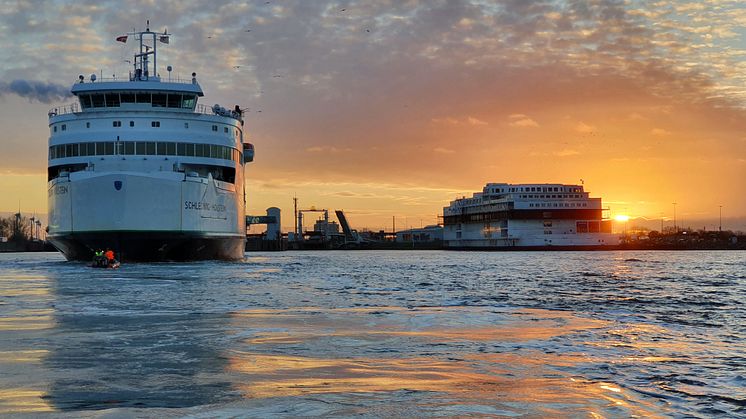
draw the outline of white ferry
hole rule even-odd
[[[449,248],[485,248],[523,250],[548,249],[594,249],[607,248],[619,245],[619,236],[612,233],[611,220],[604,219],[601,198],[591,198],[581,185],[488,183],[481,193],[476,193],[470,198],[465,197],[452,201],[449,206],[444,208],[444,247]]]
[[[197,103],[203,92],[193,72],[187,81],[171,77],[171,65],[165,78],[159,73],[156,58],[158,43],[169,44],[170,34],[152,32],[148,26],[145,31],[131,33],[116,40],[126,42],[128,37],[139,43],[139,52],[135,54],[132,73],[122,79],[99,79],[93,74],[87,80],[81,75],[70,91],[78,100],[73,104],[52,109],[49,114],[48,199],[49,223],[48,240],[70,260],[91,260],[94,250],[112,248],[120,260],[160,260],[243,259],[246,238],[245,215],[244,164],[253,160],[254,147],[244,140],[243,116],[239,106],[230,111],[218,105],[207,107]]]

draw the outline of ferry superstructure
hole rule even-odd
[[[253,160],[253,146],[245,141],[242,112],[237,105],[232,111],[217,105],[210,107],[198,104],[198,98],[204,95],[194,72],[189,80],[179,80],[168,75],[165,79],[157,73],[157,43],[169,43],[170,34],[153,32],[148,28],[144,31],[131,33],[116,40],[126,42],[128,36],[139,43],[139,52],[134,56],[133,71],[123,79],[98,79],[93,75],[87,80],[81,75],[71,89],[77,103],[52,109],[49,114],[48,199],[49,223],[48,240],[70,260],[89,260],[96,249],[112,248],[122,260],[161,260],[242,259],[244,253],[246,232],[245,215],[244,165]]]
[[[444,244],[445,248],[539,249],[568,249],[601,248],[619,245],[619,236],[612,233],[610,220],[603,219],[602,198],[591,198],[582,185],[552,184],[526,184],[488,183],[480,193],[475,193],[469,198],[464,197],[454,200],[443,210],[444,232]]]

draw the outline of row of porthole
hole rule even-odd
[[[546,207],[550,208],[557,207],[587,207],[587,203],[574,203],[561,203],[537,203],[535,204],[531,203],[530,202],[529,207]]]
[[[151,121],[151,127],[156,128],[160,128],[160,121]],[[121,121],[116,120],[112,122],[112,127],[122,127]],[[65,124],[60,124],[60,131],[67,131],[67,125]],[[218,129],[218,125],[212,125],[212,131],[217,133]],[[132,120],[128,122],[130,127],[134,127],[136,122]],[[229,127],[223,127],[224,134],[229,132]],[[184,122],[184,128],[187,129],[189,128],[189,122]],[[53,127],[53,132],[57,132],[58,128],[56,124]],[[90,122],[86,122],[86,128],[90,128]],[[239,131],[236,128],[235,133],[236,137],[239,135]]]

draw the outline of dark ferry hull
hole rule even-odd
[[[243,260],[245,247],[245,238],[238,236],[215,236],[196,233],[174,232],[85,232],[48,236],[49,240],[68,260],[85,261],[91,261],[95,250],[110,248],[114,250],[118,259],[125,262],[170,261],[207,260],[213,259],[226,260]]]

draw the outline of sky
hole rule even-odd
[[[0,211],[46,212],[47,110],[74,100],[66,94],[79,74],[127,75],[134,45],[115,42],[116,37],[151,22],[151,29],[173,33],[170,44],[159,47],[160,74],[171,64],[174,76],[186,77],[194,71],[206,95],[200,103],[247,108],[245,129],[256,148],[256,160],[246,167],[249,214],[260,215],[271,205],[282,208],[284,229],[292,229],[292,197],[297,195],[300,208],[344,209],[353,228],[390,229],[395,216],[398,229],[433,224],[452,199],[480,191],[487,182],[584,184],[593,197],[602,197],[608,218],[627,213],[633,222],[671,225],[675,206],[679,225],[716,228],[722,208],[723,228],[746,229],[746,5],[737,1],[436,1],[210,1],[128,1],[32,1],[0,1],[0,168]]]

